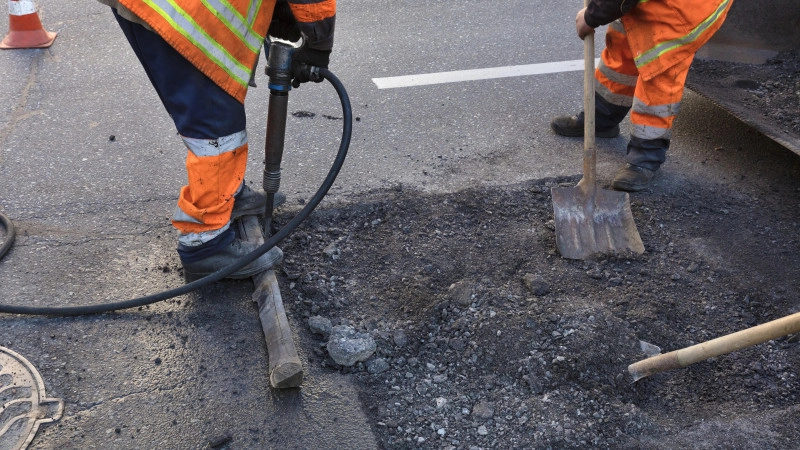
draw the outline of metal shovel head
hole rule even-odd
[[[622,192],[599,189],[594,185],[583,186],[579,183],[577,187],[556,187],[551,189],[554,210],[557,247],[564,258],[571,259],[584,259],[599,254],[629,252],[640,254],[644,252],[644,247],[634,221],[630,206],[629,194]]]

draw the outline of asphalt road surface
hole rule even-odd
[[[0,264],[0,302],[17,305],[64,306],[126,300],[181,285],[170,218],[180,186],[185,183],[183,144],[108,9],[91,0],[72,1],[39,0],[40,18],[48,30],[60,33],[51,49],[0,51],[0,208],[18,227],[17,243]],[[582,43],[573,35],[576,6],[542,1],[429,1],[364,1],[339,3],[336,42],[330,68],[348,88],[356,120],[348,159],[327,201],[346,201],[351,194],[403,184],[428,192],[451,192],[472,186],[509,184],[531,179],[581,173],[581,142],[555,137],[548,127],[552,116],[580,111]],[[66,406],[59,422],[42,425],[30,448],[282,448],[376,448],[367,418],[361,410],[355,387],[349,377],[309,366],[303,389],[280,392],[269,388],[266,350],[249,282],[225,282],[149,307],[96,316],[68,318],[0,316],[0,345],[25,357],[41,374],[48,397],[61,398]],[[679,190],[683,179],[702,179],[721,189],[735,189],[735,174],[746,160],[795,157],[700,97],[688,92],[674,130],[673,144],[656,186]],[[341,112],[334,91],[326,84],[308,84],[291,92],[282,185],[290,205],[298,205],[313,195],[333,160],[341,130]],[[247,100],[251,152],[248,179],[260,184],[268,92],[262,71]],[[606,183],[622,162],[626,132],[619,138],[598,142],[598,178]],[[726,153],[722,158],[715,148],[758,149]],[[8,30],[8,17],[1,15],[0,30]],[[718,164],[703,164],[713,155]]]

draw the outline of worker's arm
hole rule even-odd
[[[594,28],[608,24],[628,13],[638,2],[638,0],[591,0],[587,7],[584,15],[584,19],[587,25]]]
[[[288,0],[292,13],[297,21],[298,25],[306,40],[307,47],[311,49],[325,51],[330,51],[333,46],[336,12],[336,0],[303,1],[297,0]]]
[[[582,39],[596,28],[610,23],[626,14],[637,4],[638,0],[591,0],[586,8],[579,11],[576,20],[576,29],[579,37]]]
[[[322,77],[316,72],[311,70],[312,67],[323,68],[327,69],[333,44],[336,13],[336,0],[278,0],[276,4],[268,35],[295,42],[303,38],[303,46],[294,53],[291,64],[292,78],[292,85],[297,88],[302,83],[309,81],[322,82]]]

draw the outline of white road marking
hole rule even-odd
[[[478,69],[401,76],[378,78],[371,79],[379,89],[385,89],[429,85],[499,78],[524,76],[573,71],[582,71],[584,67],[584,60],[575,60],[546,63]],[[600,63],[598,57],[595,61],[595,66]]]

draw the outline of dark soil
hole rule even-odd
[[[373,358],[350,368],[338,367],[325,353],[322,337],[304,339],[311,363],[353,374],[359,381],[372,426],[383,448],[457,449],[500,448],[797,448],[800,345],[795,334],[633,382],[626,367],[646,357],[640,341],[660,347],[663,353],[683,348],[797,312],[800,241],[796,238],[800,212],[774,200],[710,191],[680,194],[652,191],[636,194],[632,202],[633,214],[646,249],[643,255],[607,255],[584,261],[562,259],[556,248],[550,187],[560,184],[575,185],[576,177],[438,195],[423,194],[403,188],[367,193],[350,205],[322,208],[283,247],[287,257],[284,268],[285,303],[295,319],[322,316],[373,334],[379,346]],[[302,323],[300,335],[311,335]]]
[[[694,61],[686,84],[697,92],[707,97],[741,119],[773,138],[777,139],[796,152],[800,152],[800,48],[779,53],[762,65],[723,62],[698,59]]]

